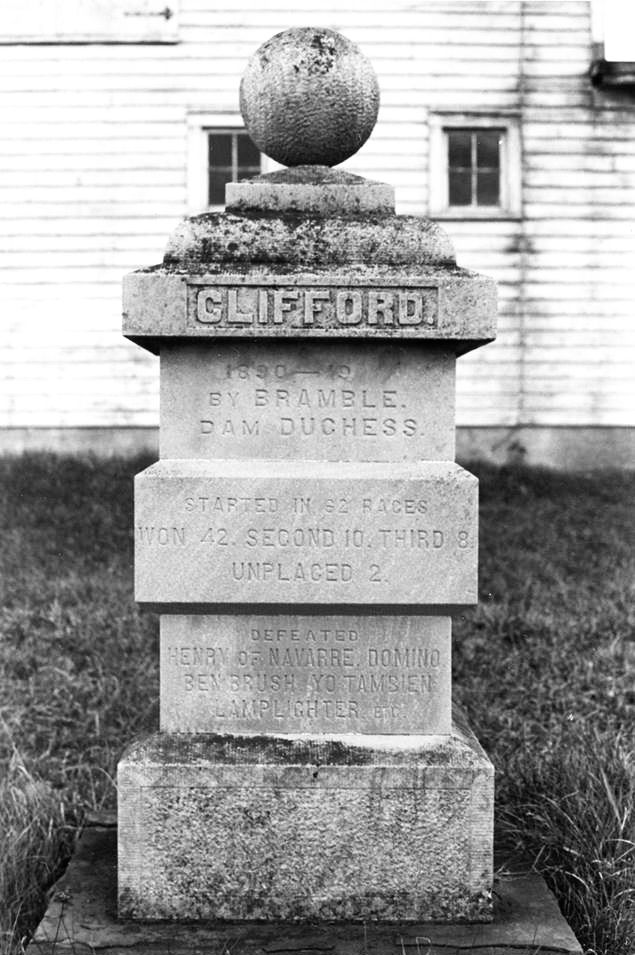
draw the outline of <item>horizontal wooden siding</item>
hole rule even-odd
[[[0,427],[145,426],[158,420],[157,361],[120,337],[120,287],[125,272],[160,261],[168,234],[187,209],[187,116],[193,111],[236,113],[238,82],[247,58],[260,43],[279,30],[308,23],[336,28],[361,45],[376,66],[382,91],[380,119],[371,140],[345,165],[353,171],[396,184],[399,212],[426,215],[429,207],[429,114],[470,110],[519,116],[522,144],[522,215],[517,218],[446,222],[461,264],[489,274],[500,282],[500,333],[496,343],[461,359],[458,380],[458,422],[467,426],[632,424],[633,280],[635,261],[635,103],[631,95],[593,92],[587,77],[591,48],[588,2],[441,2],[327,3],[280,1],[271,4],[182,0],[176,45],[5,45],[0,60],[0,170],[2,357]]]

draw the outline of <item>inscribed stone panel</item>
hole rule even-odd
[[[416,616],[161,615],[161,729],[165,732],[212,733],[292,733],[449,734],[451,722],[450,660],[450,617]]]
[[[247,475],[240,462],[167,460],[153,466],[135,478],[136,600],[164,611],[190,605],[225,607],[273,606],[320,607],[428,608],[472,604],[477,600],[477,479],[455,465],[443,463],[384,464],[250,461]]]
[[[161,458],[251,458],[387,461],[410,460],[454,460],[454,381],[455,357],[449,346],[381,343],[323,343],[318,346],[296,342],[223,343],[164,345],[161,352]]]

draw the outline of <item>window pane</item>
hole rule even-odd
[[[481,130],[476,133],[477,141],[477,167],[487,167],[491,169],[498,169],[500,164],[499,155],[499,148],[501,135],[499,130]]]
[[[477,205],[499,205],[500,201],[499,171],[487,172],[482,172],[479,170],[477,174]]]
[[[209,163],[210,167],[215,166],[232,166],[232,133],[208,133],[208,140],[209,148],[208,153]]]
[[[238,151],[238,165],[242,167],[260,167],[260,152],[247,133],[237,133]]]
[[[231,166],[209,166],[209,205],[223,205],[225,202],[225,183],[232,181],[232,170]]]
[[[459,206],[470,205],[472,201],[471,186],[471,174],[470,170],[463,170],[459,171],[453,170],[449,170],[449,206]]]
[[[229,182],[253,177],[261,174],[261,154],[244,130],[238,129],[234,131],[209,131],[208,136],[208,204],[213,205],[223,205],[225,201],[225,185]],[[235,144],[236,156],[231,147]],[[238,164],[234,165],[237,158]]]
[[[448,161],[451,168],[461,167],[468,168],[471,166],[471,139],[472,135],[470,131],[461,130],[448,132]]]

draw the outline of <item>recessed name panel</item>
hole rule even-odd
[[[306,287],[295,285],[284,286],[224,285],[192,286],[188,287],[188,322],[216,326],[218,330],[233,328],[261,326],[298,328],[399,327],[420,327],[437,328],[439,320],[439,286],[427,286],[404,288],[380,288],[316,286]]]

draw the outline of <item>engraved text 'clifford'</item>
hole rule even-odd
[[[438,289],[434,287],[399,289],[329,288],[227,286],[195,287],[193,307],[197,323],[219,327],[262,326],[284,326],[296,328],[369,327],[436,327],[438,323]]]

